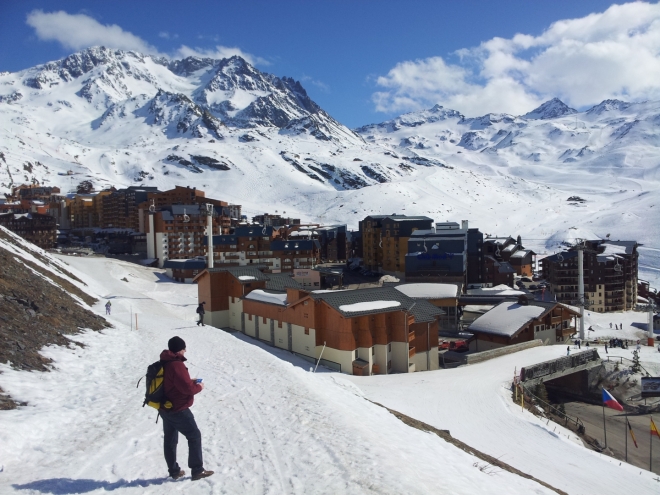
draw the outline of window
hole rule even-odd
[[[357,348],[354,352],[354,359],[358,359],[358,350]]]
[[[266,322],[267,318],[266,317],[262,317],[263,323],[266,324],[267,320]]]
[[[390,342],[388,345],[388,352],[391,352],[392,348],[392,344]]]
[[[282,321],[278,321],[278,328],[282,328]]]
[[[304,333],[305,335],[309,335],[309,328],[307,327],[304,328]]]
[[[250,313],[248,316],[248,320],[251,321],[252,321],[252,316]]]
[[[375,347],[372,347],[372,354],[371,352],[372,356],[375,355]]]
[[[387,369],[391,369],[391,360],[389,360],[388,363],[387,367],[389,368]]]

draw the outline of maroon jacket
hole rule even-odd
[[[184,363],[187,359],[180,355],[175,354],[168,350],[163,350],[160,356],[160,360],[164,363],[164,388],[165,396],[174,406],[166,411],[171,412],[177,412],[193,406],[194,396],[202,390],[201,385],[196,383],[190,378],[188,370]]]

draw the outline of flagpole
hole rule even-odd
[[[607,441],[606,432],[605,413],[605,406],[604,403],[602,407],[603,409],[603,420],[604,434],[605,448],[607,448]]]

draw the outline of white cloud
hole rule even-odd
[[[371,95],[377,111],[398,112],[427,107],[437,103],[474,115],[490,112],[525,113],[549,98],[557,96],[571,106],[582,107],[595,104],[607,98],[619,98],[631,100],[660,99],[660,5],[636,2],[622,5],[613,5],[604,12],[591,14],[586,17],[555,22],[538,37],[518,33],[510,39],[496,38],[483,42],[480,46],[456,51],[458,63],[449,65],[441,56],[399,63],[384,76],[377,78],[381,90]]]
[[[176,56],[182,58],[190,56],[194,56],[204,58],[212,58],[216,59],[227,58],[237,55],[241,57],[251,64],[265,66],[270,65],[270,62],[263,58],[247,53],[236,47],[227,47],[219,45],[212,49],[198,48],[193,48],[183,45],[177,49]]]
[[[102,45],[114,49],[133,50],[150,55],[167,56],[139,37],[123,29],[117,25],[103,25],[88,15],[82,14],[72,14],[62,11],[46,13],[40,10],[34,10],[28,14],[26,22],[30,26],[34,28],[38,38],[44,41],[54,41],[58,42],[68,49],[78,50],[97,45]],[[216,58],[227,58],[235,55],[239,55],[252,64],[263,65],[271,65],[268,61],[260,57],[244,52],[240,48],[222,46],[218,45],[211,49],[201,48],[193,48],[183,45],[174,52],[174,57],[183,57],[192,56]],[[179,36],[162,30],[157,36],[166,39],[175,39]]]
[[[319,80],[318,80],[306,75],[305,75],[301,77],[301,81],[307,83],[311,84],[315,86],[320,90],[325,93],[329,93],[330,91],[330,87],[326,84]]]
[[[40,10],[34,10],[28,14],[26,23],[34,29],[39,39],[46,41],[57,41],[66,48],[77,50],[96,45],[102,45],[112,48],[138,51],[142,53],[158,55],[157,49],[140,38],[116,25],[103,25],[91,17],[83,14],[69,14],[63,11],[47,13]]]
[[[180,36],[177,34],[172,34],[166,31],[162,31],[157,35],[161,38],[168,39],[176,39]]]

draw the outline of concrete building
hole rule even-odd
[[[48,215],[36,213],[21,213],[19,214],[11,213],[0,214],[0,225],[6,228],[19,236],[43,249],[50,249],[56,247],[57,237],[57,231],[55,219]]]
[[[638,289],[638,243],[634,241],[586,240],[583,255],[583,269],[585,297],[589,310],[599,312],[627,311],[633,309],[637,303]],[[550,289],[559,301],[574,305],[578,299],[578,255],[576,250],[572,249],[541,259],[542,275],[550,284]]]
[[[408,253],[405,258],[405,276],[407,282],[437,282],[466,284],[467,279],[468,245],[468,226],[467,221],[463,221],[461,226],[455,222],[436,223],[435,229],[423,230],[418,230],[412,233],[408,241]]]

